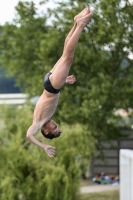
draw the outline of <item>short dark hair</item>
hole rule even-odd
[[[61,135],[61,131],[60,131],[55,135],[50,132],[47,134],[45,134],[43,129],[41,129],[41,132],[44,137],[48,139],[51,139],[59,137]]]

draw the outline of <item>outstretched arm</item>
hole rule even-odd
[[[34,136],[39,129],[37,125],[32,124],[29,128],[27,132],[27,133],[26,137],[33,143],[37,145],[42,148],[44,148],[45,145],[38,141]]]
[[[75,84],[73,83],[77,80],[76,79],[74,75],[69,76],[67,77],[65,82],[69,84]]]
[[[55,153],[55,147],[47,145],[44,144],[37,140],[34,136],[35,134],[38,130],[39,129],[37,125],[32,124],[29,128],[27,132],[27,133],[26,137],[33,143],[37,145],[43,149],[44,149],[44,150],[49,157],[54,157]]]

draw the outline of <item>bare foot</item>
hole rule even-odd
[[[83,27],[84,27],[88,24],[92,17],[93,13],[91,12],[85,16],[81,18],[78,18],[76,21],[77,25],[79,25]]]
[[[85,16],[90,13],[90,11],[88,7],[86,8],[79,13],[79,14],[74,17],[74,21],[76,21],[76,20]]]

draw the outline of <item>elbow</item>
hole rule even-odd
[[[27,131],[26,137],[29,141],[30,139],[30,135]]]
[[[28,140],[32,140],[33,138],[33,136],[36,132],[36,127],[33,125],[31,125],[27,131],[26,137]]]

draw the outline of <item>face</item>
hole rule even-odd
[[[50,120],[48,124],[47,123],[46,128],[47,132],[49,132],[54,135],[57,136],[60,130],[59,130],[58,126],[54,120]]]

